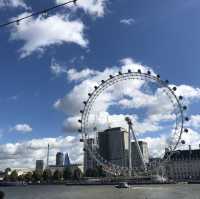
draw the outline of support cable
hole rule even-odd
[[[75,3],[79,0],[73,0],[66,2],[55,6],[44,9],[40,11],[38,11],[24,17],[13,20],[2,24],[0,24],[0,28],[10,25],[14,23],[16,23],[18,26],[21,20],[22,21],[26,19],[30,18],[34,16],[37,16],[42,14],[47,13],[51,11],[60,7],[62,7],[68,4],[73,3],[74,3],[75,6],[77,4]]]

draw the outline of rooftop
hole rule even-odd
[[[172,153],[171,160],[189,160],[194,159],[192,160],[200,159],[200,149],[195,149],[193,150],[177,150],[173,155]],[[166,154],[169,153],[168,151]]]

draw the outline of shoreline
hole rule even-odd
[[[15,183],[9,184],[10,183],[4,184],[0,184],[0,187],[18,187],[35,186],[114,186],[118,184],[119,183],[111,183],[43,183],[37,184],[39,183],[22,184],[13,184]],[[128,183],[128,184],[133,186],[136,185],[136,186],[143,185],[174,185],[192,184],[200,184],[199,180],[198,182],[186,182],[170,183],[155,183]]]

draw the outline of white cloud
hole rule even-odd
[[[199,148],[200,140],[200,132],[198,132],[190,128],[188,129],[189,131],[188,133],[184,133],[182,137],[182,140],[185,140],[186,144],[185,145],[181,145],[181,148],[184,149],[188,149],[188,145],[190,145],[194,148]]]
[[[119,126],[127,128],[127,124],[124,120],[125,116],[131,117],[134,125],[134,129],[137,135],[148,142],[150,154],[155,157],[163,154],[166,147],[174,143],[174,138],[177,139],[177,135],[173,134],[174,130],[173,129],[175,122],[174,108],[171,103],[170,100],[163,91],[164,88],[159,88],[155,89],[153,84],[147,85],[145,81],[141,80],[133,80],[135,81],[121,82],[113,87],[109,88],[102,94],[98,97],[91,110],[88,127],[88,132],[91,133],[90,136],[94,136],[94,127],[96,127],[98,132],[109,127],[107,126],[115,127]],[[145,71],[150,70],[153,75],[155,75],[154,71],[150,68],[134,61],[132,58],[125,58],[120,61],[120,66],[116,66],[108,67],[101,71],[88,68],[79,71],[75,69],[71,69],[67,70],[68,78],[69,82],[73,84],[72,88],[64,97],[59,99],[55,102],[54,107],[65,112],[67,116],[63,124],[64,127],[67,133],[77,132],[80,125],[77,121],[80,117],[79,111],[84,107],[82,102],[88,98],[87,93],[94,91],[94,86],[100,84],[102,79],[107,79],[110,74],[115,75],[118,71],[127,72],[129,68],[133,71],[140,69],[145,72]],[[190,103],[195,99],[199,99],[199,88],[195,88],[187,85],[178,85],[176,93],[177,95],[181,95]],[[184,133],[182,139],[186,139],[186,145],[180,145],[179,148],[187,148],[189,143],[196,148],[200,141],[200,134],[192,129],[188,134]],[[199,125],[199,116],[196,116],[190,121],[193,125],[193,127]],[[143,111],[143,120],[141,120],[140,111],[138,114],[138,110]],[[112,112],[116,108],[117,106],[117,113]],[[149,88],[152,86],[153,91]],[[71,70],[74,72],[69,72]]]
[[[36,51],[43,52],[45,48],[53,45],[60,45],[66,43],[73,43],[85,48],[88,44],[88,40],[84,36],[84,24],[79,20],[74,20],[72,21],[68,19],[68,17],[61,15],[54,15],[47,18],[40,16],[35,19],[31,18],[28,20],[23,21],[20,25],[14,25],[11,34],[11,40],[21,40],[25,42],[24,46],[20,49],[21,59],[25,57]],[[20,17],[27,15],[27,13],[23,13]]]
[[[143,139],[143,140],[147,142],[148,144],[150,155],[150,156],[155,157],[161,157],[163,156],[165,151],[165,146],[166,148],[169,146],[169,142],[173,141],[168,139],[170,138],[165,136],[161,136],[159,137],[147,137]],[[199,149],[200,139],[200,133],[191,129],[190,128],[188,133],[183,133],[181,140],[185,140],[185,144],[181,144],[181,141],[179,144],[177,148],[177,150],[185,150],[189,149],[189,145],[193,146],[192,147],[192,149]]]
[[[52,73],[53,74],[57,76],[58,76],[64,73],[68,73],[67,72],[66,68],[62,66],[55,62],[55,60],[52,60],[50,67],[50,69]]]
[[[77,7],[82,9],[87,13],[91,15],[100,17],[104,15],[105,14],[105,10],[106,4],[108,1],[109,0],[79,0],[77,1],[77,5],[76,7],[72,5],[67,5],[67,7],[72,7],[70,8],[76,9]],[[63,0],[56,0],[57,5],[58,4],[64,3],[67,1]]]
[[[142,139],[148,143],[148,145],[149,153],[150,157],[161,157],[163,156],[165,151],[165,147],[168,147],[168,145],[166,141],[166,137],[162,136],[160,137],[147,137],[144,139]]]
[[[121,18],[120,23],[127,25],[131,25],[135,23],[135,20],[132,18],[128,18],[126,19],[122,19]]]
[[[190,116],[190,119],[188,123],[187,122],[187,126],[191,127],[192,128],[196,128],[196,129],[200,128],[200,115],[194,115]]]
[[[0,152],[1,150],[0,157],[0,167],[1,169],[5,169],[6,167],[17,168],[35,168],[35,161],[38,159],[43,159],[46,164],[47,154],[47,149],[48,143],[50,146],[50,164],[55,164],[55,160],[56,154],[59,151],[64,152],[68,152],[70,156],[71,161],[74,162],[79,163],[77,162],[82,162],[82,146],[80,142],[79,143],[79,139],[71,136],[66,136],[68,137],[47,138],[35,139],[23,142],[15,143],[9,143],[1,145],[0,146]]]
[[[184,97],[186,103],[190,103],[193,100],[200,99],[200,88],[196,88],[189,85],[181,85],[177,86],[177,88],[176,95],[180,96],[179,95],[185,96]]]
[[[68,80],[72,81],[77,80],[81,81],[87,78],[91,78],[93,76],[98,74],[98,72],[94,70],[92,70],[88,68],[84,69],[81,71],[77,71],[76,69],[72,68],[68,70],[67,73]]]
[[[14,132],[29,133],[33,131],[31,130],[33,130],[31,126],[27,124],[18,124],[14,126],[15,127],[10,128],[10,131]]]
[[[24,1],[22,0],[1,0],[0,3],[0,8],[3,7],[14,7],[14,8],[18,7],[27,8],[27,7]]]
[[[119,105],[123,110],[134,108],[149,108],[147,113],[152,117],[148,117],[144,120],[140,122],[138,117],[134,122],[134,127],[138,133],[153,132],[161,130],[161,126],[159,124],[160,121],[174,121],[174,116],[172,113],[172,105],[170,106],[168,98],[158,89],[155,96],[149,93],[143,93],[140,89],[145,86],[145,81],[137,79],[133,81],[127,81],[121,82],[113,87],[109,88],[102,94],[98,97],[96,101],[93,105],[93,109],[91,111],[92,118],[88,118],[91,120],[91,127],[93,123],[98,123],[100,129],[108,125],[107,118],[113,128],[119,125],[126,127],[126,123],[124,122],[125,114],[121,114],[117,115],[108,112],[109,107]],[[139,68],[143,71],[151,70],[152,74],[155,74],[149,67],[141,65],[130,58],[125,58],[120,61],[121,66],[117,67],[111,67],[107,68],[103,71],[92,70],[88,68],[78,71],[75,69],[69,69],[67,72],[69,81],[76,81],[75,85],[71,91],[63,98],[59,99],[54,103],[54,107],[65,112],[67,114],[67,118],[64,122],[64,129],[68,132],[77,131],[79,126],[77,121],[79,117],[79,112],[83,106],[83,101],[87,99],[87,93],[88,93],[94,90],[94,86],[101,82],[102,79],[107,79],[110,74],[115,74],[119,72],[117,71],[127,72],[129,68],[133,71],[137,71]],[[161,110],[165,110],[165,114],[160,114]],[[128,98],[124,98],[125,95]]]
[[[89,117],[88,126],[87,130],[88,129],[89,134],[93,137],[94,135],[93,128],[97,129],[97,131],[102,131],[108,128],[122,127],[126,130],[128,128],[127,123],[125,120],[125,117],[130,117],[134,124],[134,130],[136,130],[136,134],[139,135],[146,133],[153,132],[160,130],[163,128],[156,123],[152,123],[148,121],[140,122],[139,123],[137,115],[119,114],[110,114],[107,112],[102,112],[94,113],[92,112]],[[65,119],[63,123],[63,130],[67,133],[77,133],[77,131],[80,127],[80,125],[77,121],[81,118],[78,116],[73,116]]]

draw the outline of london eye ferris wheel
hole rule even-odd
[[[158,167],[168,161],[170,157],[180,146],[185,144],[185,140],[182,140],[182,134],[188,132],[188,128],[184,128],[184,122],[190,120],[185,114],[186,107],[183,103],[183,96],[176,96],[177,87],[169,84],[168,80],[163,80],[152,71],[142,71],[140,69],[136,71],[126,70],[128,71],[120,71],[116,74],[110,75],[107,80],[101,80],[100,84],[95,86],[92,92],[88,94],[88,100],[83,102],[83,108],[80,112],[82,117],[78,120],[80,124],[81,141],[84,142],[84,150],[88,152],[95,161],[107,172],[116,175],[144,175],[152,173],[156,168],[149,167],[148,162],[145,160],[144,153],[141,148],[140,141],[147,142],[149,149],[149,155],[159,157],[160,161]],[[125,158],[120,163],[108,155],[101,152],[113,153],[108,150],[114,150],[118,154],[116,158]],[[122,128],[123,136],[119,137],[120,131],[113,134],[114,136],[103,137],[102,135],[108,135],[111,129]],[[133,160],[136,153],[141,165],[139,168],[135,167]],[[94,139],[94,146],[91,148],[88,144],[89,139]],[[153,140],[160,140],[159,145],[154,146]],[[124,151],[120,157],[121,151]],[[104,140],[102,145],[102,137]]]

